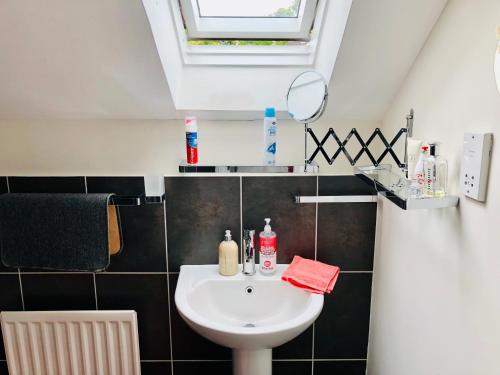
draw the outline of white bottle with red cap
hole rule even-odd
[[[259,239],[259,252],[260,270],[262,274],[271,274],[276,271],[277,255],[277,237],[276,233],[272,231],[270,224],[271,218],[266,218],[265,220],[266,224],[264,228],[264,231],[260,232]]]

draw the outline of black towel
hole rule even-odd
[[[66,271],[98,271],[103,270],[109,265],[108,236],[108,205],[111,194],[27,194],[13,193],[0,195],[0,243],[2,263],[8,267],[35,268]]]

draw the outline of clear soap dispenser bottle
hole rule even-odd
[[[430,143],[430,153],[434,158],[435,172],[435,176],[433,190],[432,195],[435,197],[444,197],[447,193],[448,169],[448,164],[446,159],[440,155],[439,143]]]
[[[226,276],[232,276],[238,274],[238,246],[235,241],[232,240],[231,231],[226,229],[224,240],[220,243],[219,248],[219,274]]]

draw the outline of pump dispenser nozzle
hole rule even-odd
[[[266,224],[264,228],[264,232],[268,233],[272,231],[270,224],[271,219],[269,218],[265,218],[265,220]]]
[[[225,233],[225,240],[227,241],[231,241],[232,239],[231,231],[230,230],[226,230]]]

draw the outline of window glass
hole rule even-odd
[[[272,17],[298,17],[300,6],[300,0],[197,0],[198,9],[200,17],[247,17],[251,18]]]

